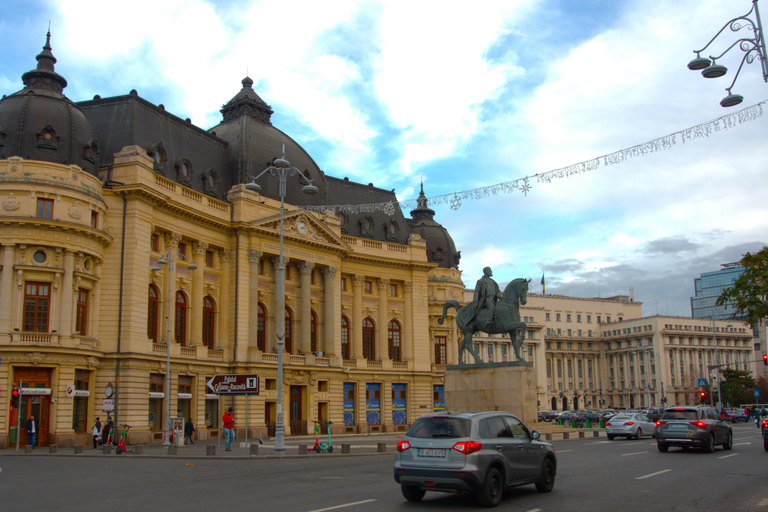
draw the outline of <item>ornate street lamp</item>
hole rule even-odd
[[[726,88],[728,95],[720,101],[721,106],[728,107],[740,104],[743,100],[743,96],[730,92],[734,85],[745,62],[751,63],[759,56],[764,80],[768,83],[768,64],[765,40],[758,8],[758,0],[752,0],[752,7],[748,13],[728,21],[702,49],[694,51],[697,57],[688,63],[688,69],[693,70],[702,70],[702,75],[706,78],[716,78],[724,75],[728,72],[726,67],[715,62],[737,45],[744,53],[741,63],[730,86]],[[743,28],[752,32],[754,37],[745,37],[737,40],[718,56],[702,57],[700,55],[728,26],[734,33]],[[754,10],[756,22],[749,18]]]
[[[277,333],[278,368],[277,383],[277,408],[274,453],[281,456],[285,450],[282,395],[283,381],[283,357],[285,320],[284,301],[284,264],[283,260],[284,212],[284,201],[286,193],[286,183],[289,176],[299,175],[308,182],[301,190],[307,194],[315,194],[319,190],[296,168],[291,166],[285,158],[285,141],[282,145],[282,157],[274,161],[272,166],[267,168],[245,185],[246,189],[258,192],[262,189],[255,181],[260,177],[267,173],[278,177],[279,181],[280,211],[279,236],[278,290]]]
[[[171,327],[170,323],[171,313],[171,299],[173,279],[173,263],[174,259],[182,259],[189,262],[188,269],[193,270],[199,268],[194,263],[181,253],[173,254],[172,249],[165,252],[150,271],[161,271],[160,265],[168,265],[168,292],[167,299],[168,307],[167,322],[166,353],[165,399],[165,425],[163,433],[163,446],[170,446],[170,433],[172,428],[172,424],[170,416],[170,380],[171,376],[170,363],[170,351]]]

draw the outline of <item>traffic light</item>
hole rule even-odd
[[[763,354],[763,359],[764,365],[768,366],[768,354]]]
[[[11,398],[11,404],[12,408],[18,408],[19,404],[19,397],[20,393],[18,388],[14,388],[12,389]]]
[[[707,395],[708,395],[706,391],[700,391],[700,395],[701,403],[705,403],[706,401]]]

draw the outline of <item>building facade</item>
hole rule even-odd
[[[723,320],[729,320],[733,318],[733,313],[724,306],[718,306],[716,302],[718,298],[725,289],[733,287],[735,280],[744,272],[744,268],[738,263],[723,264],[721,269],[717,271],[702,273],[699,278],[694,278],[694,286],[695,296],[691,297],[691,316],[695,318],[713,318]]]

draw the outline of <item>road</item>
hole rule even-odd
[[[318,512],[322,511],[461,510],[478,507],[472,494],[455,495],[428,493],[420,504],[405,502],[392,476],[393,453],[353,456],[314,454],[300,457],[212,459],[208,458],[123,456],[4,455],[0,460],[0,510],[71,511],[156,511],[277,511]],[[660,454],[653,439],[629,440],[584,439],[554,442],[558,459],[558,473],[554,492],[539,495],[533,486],[509,490],[497,510],[534,511],[694,511],[698,512],[743,511],[768,512],[768,452],[764,451],[758,430],[751,423],[734,426],[735,448],[729,452],[718,448],[714,454],[674,449]]]

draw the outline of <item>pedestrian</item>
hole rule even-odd
[[[184,444],[186,445],[188,440],[192,445],[195,442],[192,440],[192,436],[195,430],[191,417],[185,424],[184,429],[184,433],[185,437]]]
[[[111,437],[114,425],[110,414],[108,413],[106,424],[104,426],[102,434],[102,441],[104,445],[111,445]]]
[[[230,445],[235,436],[234,433],[234,420],[232,415],[233,409],[232,407],[229,407],[223,415],[222,419],[223,423],[223,428],[225,440],[225,451],[231,451]]]
[[[93,449],[96,449],[101,435],[102,426],[100,422],[100,417],[96,417],[95,423],[92,429],[93,443]]]
[[[28,445],[30,445],[34,448],[36,444],[36,436],[37,438],[38,427],[34,417],[34,415],[30,415],[27,421],[25,426],[27,434]]]

